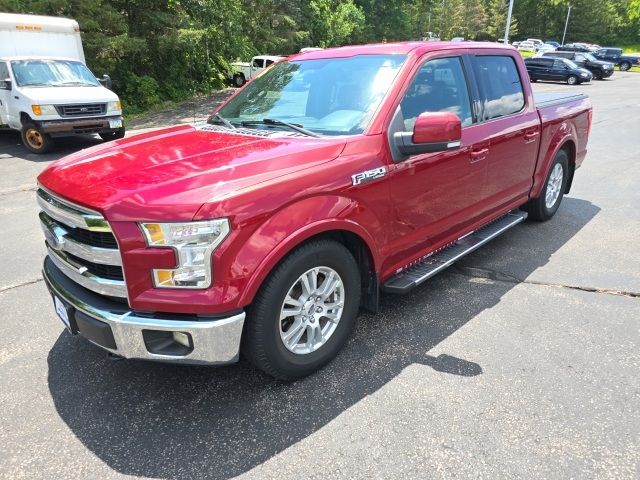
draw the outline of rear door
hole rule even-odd
[[[514,57],[503,51],[496,51],[496,54],[476,54],[471,57],[478,82],[481,108],[480,121],[486,139],[488,152],[485,161],[487,165],[487,178],[484,191],[485,208],[489,210],[498,209],[514,202],[523,202],[528,198],[536,163],[540,132],[540,120],[529,88],[524,88],[524,73]]]

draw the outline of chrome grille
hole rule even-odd
[[[106,103],[96,103],[94,104],[81,104],[59,105],[55,107],[61,117],[78,117],[89,116],[104,115],[106,112]]]
[[[45,237],[49,255],[54,264],[69,278],[84,287],[97,293],[112,297],[126,298],[127,294],[120,254],[116,240],[106,219],[99,213],[74,204],[40,188],[37,192],[37,200],[41,210],[39,217]]]

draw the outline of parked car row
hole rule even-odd
[[[612,76],[615,65],[622,71],[626,71],[635,66],[640,66],[640,54],[624,54],[621,48],[607,47],[584,43],[572,43],[561,45],[554,41],[543,42],[538,39],[528,39],[521,42],[512,43],[520,52],[535,52],[534,56],[524,61],[532,82],[540,80],[555,81],[561,81],[572,85],[587,82],[593,79],[602,80]]]

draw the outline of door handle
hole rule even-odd
[[[526,132],[524,135],[525,143],[530,143],[535,141],[537,136],[539,135],[539,133],[536,129],[536,131]]]
[[[487,158],[489,150],[488,148],[480,148],[482,149],[472,150],[470,154],[471,163],[475,163],[476,162],[481,161]]]

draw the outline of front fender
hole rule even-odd
[[[241,247],[232,266],[232,272],[245,273],[247,280],[239,301],[240,306],[245,306],[250,303],[267,276],[280,261],[297,246],[313,236],[332,231],[348,231],[360,237],[366,245],[371,255],[370,261],[377,272],[380,265],[379,248],[374,238],[381,238],[382,230],[381,222],[373,212],[361,203],[347,197],[332,195],[311,197],[289,205],[263,223]]]

